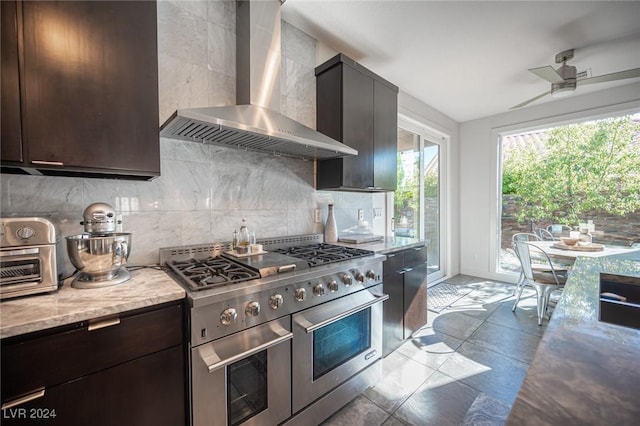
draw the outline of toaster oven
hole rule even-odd
[[[27,218],[0,218],[0,299],[5,299],[54,291],[58,289],[60,268],[59,263],[59,236],[54,225],[47,219],[35,217]]]

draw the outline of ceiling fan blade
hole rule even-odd
[[[581,86],[586,84],[590,84],[604,82],[619,80],[624,79],[640,77],[640,68],[636,68],[627,70],[594,77],[578,80],[577,84]]]
[[[516,109],[527,105],[551,93],[548,91],[543,93],[525,101],[524,102],[514,106],[508,109]]]
[[[540,67],[531,69],[529,71],[541,78],[552,83],[560,83],[564,81],[564,80],[556,71],[553,67],[549,66]]]

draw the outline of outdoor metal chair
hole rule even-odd
[[[537,301],[537,313],[538,325],[542,325],[543,318],[548,306],[550,296],[552,292],[563,287],[566,282],[569,271],[556,269],[547,253],[533,242],[517,241],[513,243],[516,255],[520,261],[524,278],[513,306],[512,311],[515,312],[525,286],[529,285],[535,289]],[[546,270],[533,269],[532,259],[542,259],[546,260]]]
[[[559,238],[555,238],[553,234],[546,229],[542,228],[538,228],[535,232],[537,233],[540,238],[540,240],[547,241],[552,241],[559,240]]]
[[[560,239],[560,237],[569,237],[572,229],[570,226],[559,224],[552,224],[547,227],[547,231],[551,233],[555,240],[556,239]]]
[[[516,233],[512,235],[512,248],[515,253],[516,249],[514,243],[517,241],[540,241],[541,239],[537,234],[531,233],[527,233],[521,232],[523,233]],[[517,293],[523,283],[524,279],[522,268],[520,274],[518,281],[512,295],[514,295]]]

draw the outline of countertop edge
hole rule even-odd
[[[378,254],[386,254],[393,253],[407,249],[423,247],[428,245],[428,241],[413,238],[403,237],[385,237],[383,240],[374,242],[359,244],[344,243],[339,241],[335,244],[343,246],[373,251]]]
[[[77,289],[70,287],[71,279],[65,281],[57,292],[14,299],[5,300],[0,303],[0,339],[8,338],[106,316],[184,299],[186,295],[186,291],[163,271],[156,269],[142,269],[131,272],[132,278],[127,282],[113,286],[94,289]]]

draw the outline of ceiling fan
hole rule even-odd
[[[623,71],[591,77],[589,71],[584,71],[577,73],[576,67],[567,65],[567,61],[571,60],[574,56],[574,49],[569,49],[557,54],[555,58],[555,63],[562,64],[558,69],[554,69],[551,65],[529,69],[529,71],[541,78],[551,83],[551,90],[536,96],[510,108],[515,109],[525,106],[549,94],[554,97],[560,97],[568,95],[574,92],[577,86],[640,77],[640,68],[635,68]]]

